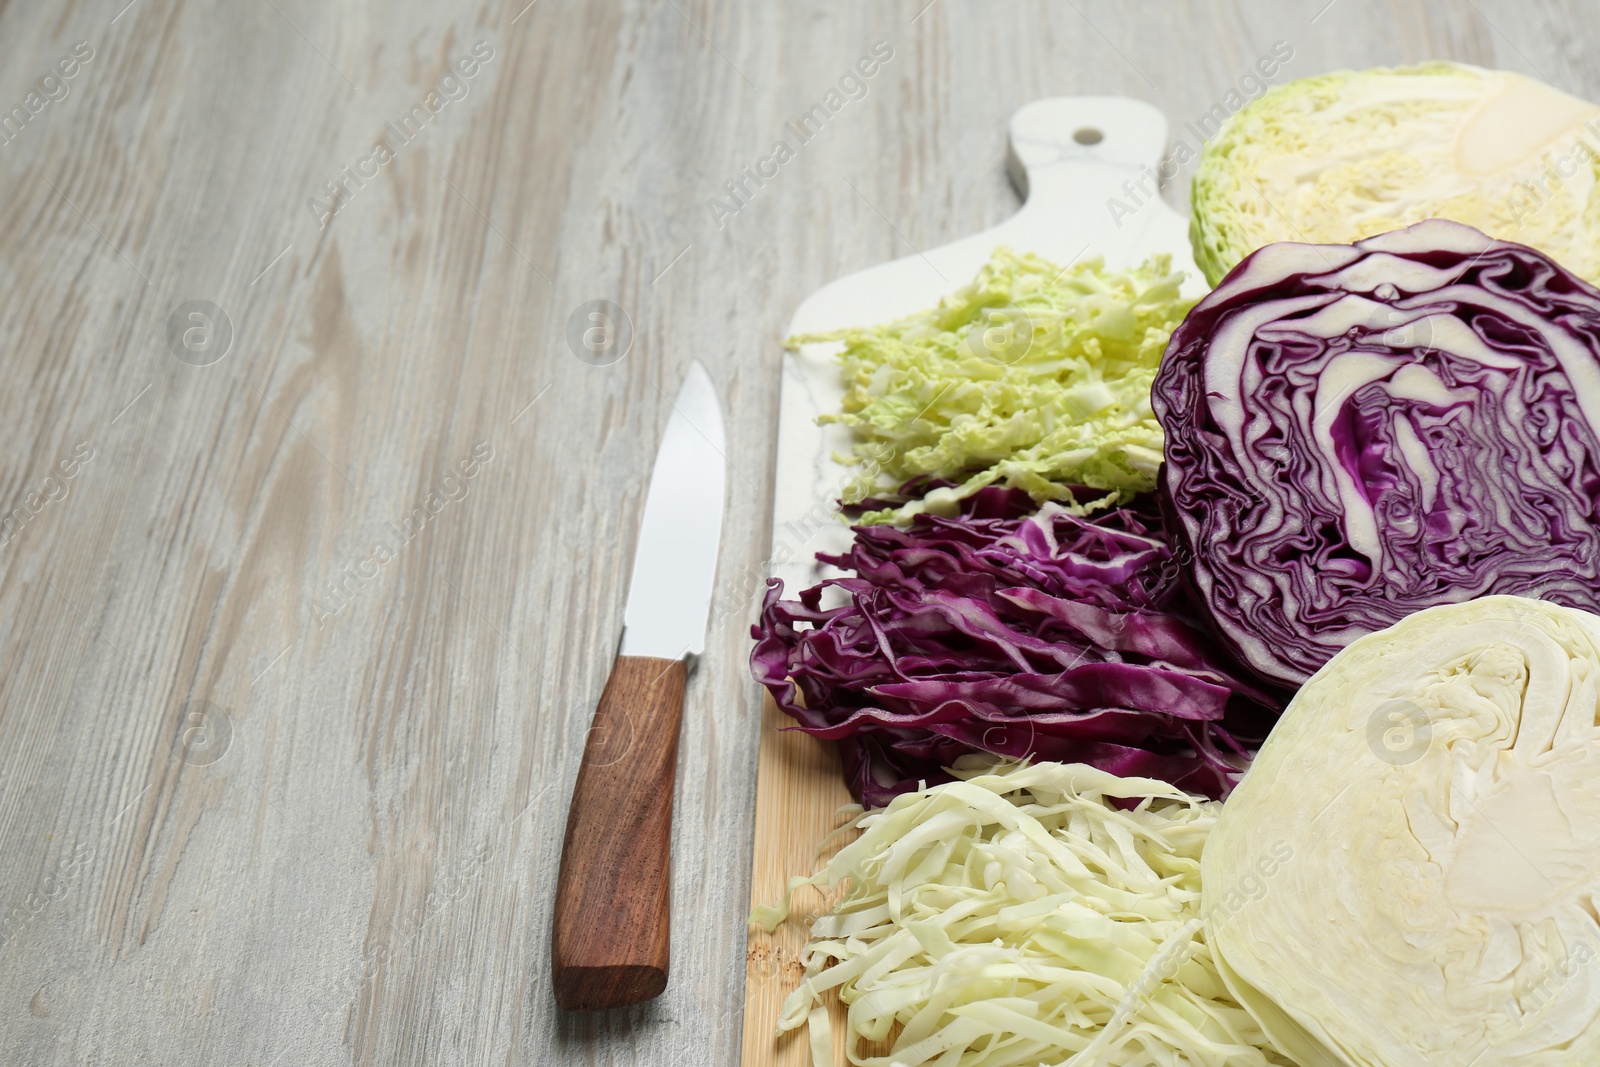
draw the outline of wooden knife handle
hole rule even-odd
[[[568,1010],[603,1010],[642,1002],[662,993],[668,978],[671,827],[678,742],[687,669],[685,660],[618,656],[598,704],[573,793],[557,883],[552,944],[553,988],[558,1005]]]

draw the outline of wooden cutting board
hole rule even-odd
[[[1039,100],[1017,111],[1010,121],[1008,171],[1026,202],[1014,216],[986,232],[845,277],[822,288],[801,304],[790,325],[790,334],[815,333],[882,322],[934,306],[943,295],[970,281],[999,245],[1037,254],[1065,266],[1079,259],[1100,255],[1112,268],[1133,266],[1155,253],[1168,253],[1175,268],[1188,272],[1185,292],[1197,296],[1205,290],[1187,241],[1187,221],[1154,194],[1157,166],[1167,143],[1168,124],[1158,108],[1122,97],[1067,97]],[[815,425],[818,414],[837,410],[843,392],[835,360],[839,344],[806,346],[784,357],[771,568],[790,596],[828,575],[812,560],[818,551],[839,552],[849,545],[849,530],[831,511],[848,474],[831,456],[849,451],[849,428]],[[811,873],[818,864],[817,846],[842,820],[837,809],[851,802],[833,745],[781,729],[790,723],[768,696],[764,702],[758,778],[751,904],[774,903],[791,875]],[[800,1067],[810,1062],[805,1030],[774,1036],[781,1002],[796,988],[804,970],[799,960],[810,919],[825,909],[821,895],[807,889],[796,896],[794,918],[771,935],[752,926],[748,944],[743,1053],[744,1067]],[[834,1002],[835,1061],[843,1066],[844,1009]]]

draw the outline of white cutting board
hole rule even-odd
[[[990,230],[840,278],[819,290],[802,303],[790,323],[789,335],[817,333],[880,323],[935,306],[942,296],[970,282],[999,245],[1037,254],[1063,266],[1082,258],[1102,256],[1109,268],[1133,267],[1155,253],[1168,253],[1175,269],[1186,271],[1185,294],[1199,297],[1207,288],[1194,263],[1187,235],[1188,222],[1153,191],[1158,162],[1167,145],[1168,124],[1163,114],[1151,104],[1124,97],[1057,97],[1033,102],[1014,113],[1009,125],[1008,173],[1026,202],[1016,214]],[[849,531],[838,520],[820,521],[837,499],[849,473],[831,457],[850,452],[849,427],[816,425],[817,415],[838,410],[843,392],[835,358],[841,344],[810,345],[784,355],[773,531],[773,570],[791,592],[818,579],[822,573],[811,561],[816,551],[839,552],[849,545]],[[1110,204],[1114,199],[1131,208],[1114,219]]]
[[[1189,249],[1186,220],[1158,198],[1140,193],[1141,204],[1117,226],[1108,203],[1114,197],[1134,206],[1123,184],[1144,179],[1147,191],[1167,138],[1168,123],[1156,107],[1120,96],[1042,99],[1019,110],[1010,121],[1009,173],[1026,201],[1018,213],[995,228],[944,246],[865,270],[831,283],[804,301],[792,320],[790,334],[823,332],[878,323],[935,306],[943,295],[969,282],[1001,244],[1067,265],[1078,257],[1102,256],[1110,267],[1133,267],[1154,253],[1168,253],[1174,268],[1188,272],[1185,293],[1200,296],[1205,288]],[[849,473],[831,455],[849,453],[849,430],[841,426],[817,427],[817,415],[838,410],[842,393],[833,342],[786,354],[783,367],[771,568],[791,597],[825,575],[812,561],[815,551],[842,552],[851,536],[832,508]],[[786,878],[815,869],[818,845],[838,823],[837,809],[849,800],[833,745],[782,728],[790,722],[764,697],[758,775],[751,903],[768,905],[782,897]],[[798,893],[792,919],[771,935],[752,927],[747,948],[747,991],[743,1024],[744,1067],[806,1067],[810,1060],[804,1031],[773,1037],[780,1004],[801,980],[800,956],[810,918],[826,908],[817,893]],[[832,1009],[836,1062],[841,1063],[845,1016],[836,1001]]]

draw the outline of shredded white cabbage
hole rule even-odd
[[[805,977],[782,1008],[779,1033],[810,1024],[814,1063],[833,1063],[823,995],[833,989],[848,1007],[847,1052],[860,1067],[1001,1067],[1005,1065],[1244,1065],[1289,1063],[1268,1048],[1259,1026],[1228,994],[1213,965],[1200,918],[1200,853],[1220,806],[1155,780],[1119,777],[1079,764],[976,764],[956,768],[963,780],[905,795],[854,820],[863,832],[813,877],[790,885],[851,886],[831,914],[815,919],[804,955]],[[757,909],[751,920],[772,929],[788,915],[787,898],[778,908]],[[861,1046],[888,1043],[887,1055]]]

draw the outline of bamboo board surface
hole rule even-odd
[[[763,701],[756,808],[757,833],[752,876],[752,905],[774,903],[782,894],[788,877],[809,872],[816,866],[818,845],[842,819],[836,812],[851,801],[833,744],[782,728],[790,723],[768,695]],[[809,1045],[804,1028],[777,1037],[775,1027],[783,1001],[797,987],[804,973],[800,958],[810,920],[823,912],[825,898],[815,890],[797,892],[791,919],[770,934],[752,925],[746,956],[746,994],[743,1063],[748,1066],[801,1067],[809,1063]],[[836,1062],[844,1063],[845,1009],[834,997],[831,1004]]]

